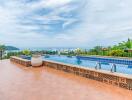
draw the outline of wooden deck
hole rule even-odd
[[[34,68],[30,67],[26,67],[13,63],[12,63],[8,60],[2,60],[4,61],[0,61],[0,100],[132,100],[132,91],[131,91],[113,86],[109,85],[99,82],[81,77],[71,74],[52,69],[45,67]]]

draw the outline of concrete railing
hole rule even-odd
[[[12,62],[14,62],[18,64],[23,65],[27,67],[31,66],[31,61],[29,60],[23,59],[19,57],[13,56],[10,58],[11,63]]]
[[[44,62],[43,60],[43,65],[47,67],[53,68],[59,70],[69,73],[70,73],[80,76],[94,80],[108,84],[123,88],[130,90],[132,90],[132,76],[130,75],[123,74],[117,73],[112,73],[108,71],[100,70],[93,69],[89,68],[86,68],[79,66],[68,64],[66,64],[58,62],[51,61],[45,60]]]

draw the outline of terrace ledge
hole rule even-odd
[[[47,60],[42,60],[44,61],[54,63],[68,66],[75,67],[88,70],[98,72],[104,74],[106,74],[116,76],[125,78],[132,79],[132,75],[125,74],[114,72],[112,72],[104,70],[99,69],[89,68],[85,66],[81,66],[70,64],[63,63],[55,61]]]

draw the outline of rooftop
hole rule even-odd
[[[8,60],[4,60],[0,61],[0,68],[1,66],[0,73],[0,100],[48,100],[75,100],[73,99],[80,100],[132,100],[132,91],[127,90],[113,86],[109,85],[99,82],[70,74],[45,67],[34,68],[32,67],[24,67],[20,65],[12,63]]]

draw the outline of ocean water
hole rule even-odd
[[[19,52],[24,50],[27,49],[31,51],[39,51],[45,50],[49,51],[47,50],[51,51],[55,51],[68,50],[75,50],[77,48],[75,47],[31,47],[27,48],[29,47],[25,47],[23,48],[19,48],[19,50],[6,50],[4,54],[7,55],[7,53],[12,52]],[[82,48],[81,49],[87,50],[89,49]]]
[[[27,49],[33,51],[37,51],[48,50],[53,50],[54,51],[59,50],[57,51],[62,50],[74,50],[79,47],[25,47],[23,48],[18,48],[21,49],[17,51],[21,51]],[[89,50],[89,48],[81,47],[80,48],[80,49],[87,50]]]

